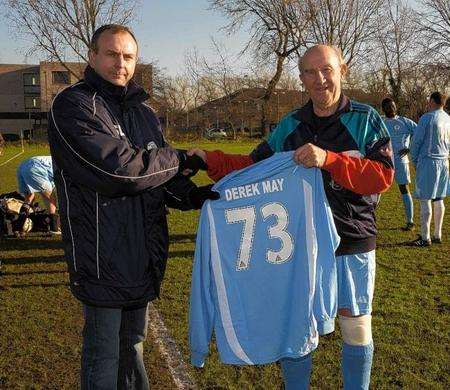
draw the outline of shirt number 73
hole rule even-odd
[[[277,239],[281,241],[281,245],[279,250],[275,250],[268,248],[266,250],[266,261],[272,264],[280,264],[286,262],[291,258],[294,247],[294,241],[292,237],[286,229],[288,225],[289,215],[287,210],[282,203],[274,202],[263,205],[260,209],[260,217],[264,223],[271,216],[275,216],[275,223],[267,227],[267,237],[270,239]],[[255,206],[242,207],[224,210],[227,224],[242,223],[243,227],[237,259],[237,264],[236,269],[239,271],[248,269],[252,254],[255,231],[258,216]]]

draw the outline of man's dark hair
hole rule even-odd
[[[389,97],[385,97],[381,103],[382,109],[386,116],[386,117],[391,118],[395,117],[396,113],[397,113],[397,109],[395,101],[391,98]]]
[[[439,92],[435,91],[430,96],[430,100],[431,100],[436,104],[440,106],[445,106],[447,98],[447,96]]]
[[[122,33],[126,33],[130,34],[138,46],[136,38],[134,34],[131,29],[125,26],[117,24],[108,24],[100,27],[93,33],[90,43],[89,48],[92,51],[96,53],[98,52],[98,40],[103,32],[107,31],[113,34]]]

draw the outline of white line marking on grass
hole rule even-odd
[[[25,152],[23,151],[20,152],[6,161],[0,164],[0,167],[5,165],[19,156]]]
[[[24,149],[24,145],[23,138],[21,138],[21,152],[17,153],[17,154],[10,158],[6,161],[0,164],[0,167],[5,165],[19,156],[23,154],[25,150]]]
[[[173,380],[178,390],[179,389],[196,389],[197,387],[194,381],[188,373],[188,369],[182,357],[182,355],[176,343],[171,336],[156,308],[154,304],[150,302],[149,307],[149,327],[153,337],[159,349],[161,354],[166,361]]]

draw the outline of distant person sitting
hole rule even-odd
[[[24,197],[26,202],[31,204],[34,201],[36,193],[40,193],[44,201],[46,208],[51,216],[50,227],[50,232],[53,234],[60,234],[60,230],[58,225],[58,217],[56,213],[57,207],[55,192],[55,185],[53,177],[53,169],[51,156],[35,156],[23,161],[17,169],[17,174],[18,190]]]
[[[416,176],[415,197],[419,199],[421,212],[420,218],[421,228],[421,235],[410,244],[420,247],[427,247],[434,243],[441,243],[442,237],[442,228],[445,209],[443,198],[450,195],[449,170],[450,130],[450,117],[444,110],[446,96],[438,92],[434,92],[429,96],[428,111],[420,119],[412,140],[411,149],[411,157],[416,169]],[[430,230],[432,211],[432,201],[433,205],[435,231],[433,237],[430,236]]]
[[[413,201],[409,190],[410,176],[408,153],[409,153],[409,147],[413,133],[418,124],[407,118],[397,115],[397,108],[393,99],[389,98],[384,98],[381,104],[385,115],[384,122],[388,130],[392,144],[394,156],[395,178],[402,196],[406,217],[406,225],[401,229],[408,231],[414,229],[413,214]]]

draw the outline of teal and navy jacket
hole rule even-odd
[[[325,192],[330,205],[341,242],[336,252],[337,255],[363,253],[375,249],[377,235],[375,212],[380,192],[387,190],[392,183],[394,171],[393,166],[393,157],[389,134],[381,117],[372,107],[353,101],[342,94],[337,112],[329,117],[317,117],[314,113],[311,100],[304,106],[289,113],[282,119],[266,140],[260,143],[248,156],[238,155],[227,155],[220,151],[207,152],[208,175],[215,181],[234,170],[242,168],[269,157],[276,152],[294,150],[309,142],[327,151],[327,156],[322,172]]]

